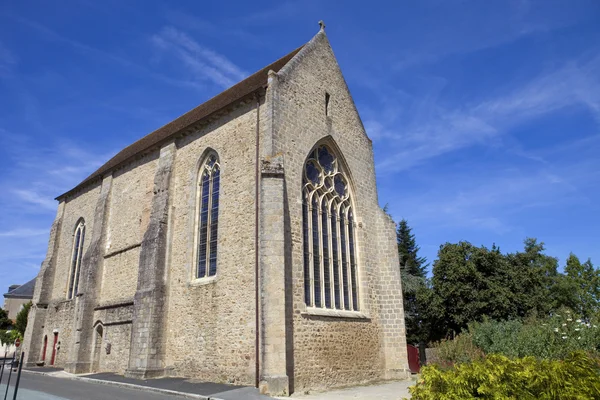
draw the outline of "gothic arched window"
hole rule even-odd
[[[306,161],[303,174],[303,228],[304,250],[304,292],[306,305],[311,307],[359,311],[358,292],[355,222],[348,180],[336,156],[328,147],[321,145],[314,150]]]
[[[218,228],[219,200],[220,176],[220,168],[218,157],[215,153],[211,153],[202,165],[199,171],[198,187],[197,194],[198,198],[197,205],[197,227],[198,225],[197,238],[196,278],[201,278],[215,276],[217,269],[217,250]]]
[[[68,286],[67,299],[71,299],[76,296],[78,292],[78,288],[81,264],[83,253],[83,247],[85,236],[85,224],[82,219],[77,225],[74,234],[71,263]]]

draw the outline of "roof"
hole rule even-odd
[[[253,93],[267,84],[269,69],[277,72],[286,64],[302,49],[303,45],[283,57],[261,69],[257,72],[188,112],[123,149],[97,170],[72,189],[55,198],[59,200],[80,188],[102,176],[133,158],[166,141],[173,136],[192,125]]]
[[[31,299],[33,298],[35,285],[37,279],[35,278],[3,295],[6,298],[12,298]]]

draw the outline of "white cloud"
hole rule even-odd
[[[23,201],[33,204],[33,205],[37,205],[49,210],[55,210],[58,204],[46,195],[32,190],[24,189],[13,189],[12,192],[16,195]]]
[[[219,54],[212,50],[201,45],[186,34],[172,27],[166,27],[160,33],[153,36],[152,41],[156,46],[162,50],[174,53],[186,66],[190,71],[197,75],[197,79],[207,79],[220,86],[226,88],[231,86],[246,77],[247,73],[237,66],[223,55]]]
[[[463,105],[453,109],[447,109],[437,104],[435,98],[425,105],[428,111],[405,116],[402,120],[388,110],[377,113],[371,113],[365,123],[367,131],[375,141],[384,138],[396,149],[388,152],[388,156],[377,164],[378,172],[383,173],[409,169],[429,159],[474,145],[491,143],[493,139],[508,132],[511,128],[530,120],[569,106],[581,106],[587,108],[600,122],[600,56],[590,60],[569,63],[554,71],[543,74],[508,94],[483,101],[475,105]],[[396,115],[402,115],[400,108]]]
[[[9,231],[0,232],[0,237],[22,238],[26,238],[34,236],[48,235],[49,231],[48,229],[41,229],[21,228],[17,228]]]

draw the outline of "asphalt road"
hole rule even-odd
[[[17,397],[18,400],[119,400],[165,400],[176,399],[181,400],[182,397],[131,389],[81,381],[28,373],[24,371],[22,374]],[[12,400],[13,396],[14,384],[16,376],[12,376],[7,398]],[[4,377],[0,390],[0,399],[3,399],[6,391],[6,377]]]

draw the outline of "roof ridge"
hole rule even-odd
[[[269,70],[278,71],[292,59],[305,45],[303,45],[268,65],[234,85],[154,131],[137,140],[120,151],[94,172],[73,188],[57,197],[56,200],[60,200],[78,190],[107,173],[129,161],[136,156],[167,140],[183,130],[253,93],[267,84],[267,74]]]

